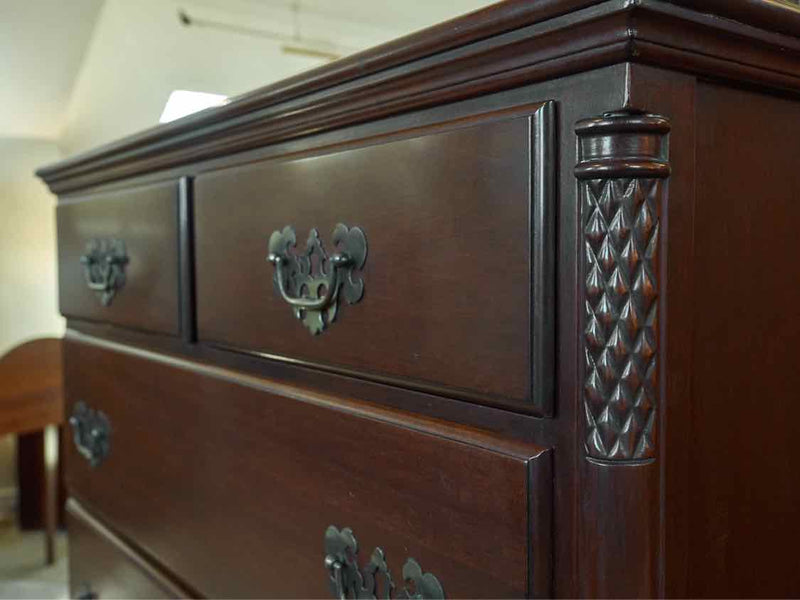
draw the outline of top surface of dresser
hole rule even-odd
[[[142,132],[40,169],[38,173],[54,192],[61,194],[124,178],[167,169],[361,123],[371,122],[394,115],[625,62],[657,65],[690,73],[786,89],[800,89],[797,55],[800,50],[800,7],[786,0],[508,0],[240,96],[224,106],[211,109]]]

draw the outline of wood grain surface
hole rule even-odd
[[[178,185],[176,181],[111,193],[94,194],[73,199],[57,207],[59,262],[59,300],[61,313],[68,316],[112,323],[149,331],[178,335],[180,331],[179,303]],[[87,244],[91,239],[121,239],[125,244],[129,261],[125,268],[126,281],[122,289],[117,292],[109,306],[103,306],[96,293],[88,288],[80,258],[86,251]]]
[[[141,599],[184,598],[196,596],[171,580],[145,560],[123,540],[89,513],[74,498],[67,502],[67,511],[69,538],[69,575],[70,597],[75,598],[85,597],[90,594],[95,598],[106,600],[119,599]]]
[[[800,178],[796,148],[800,133],[800,105],[786,99],[706,84],[697,88],[697,201],[694,231],[695,257],[693,266],[694,314],[690,418],[682,430],[689,449],[686,490],[691,499],[688,505],[688,596],[789,597],[800,591],[796,546],[800,531],[797,508],[800,497],[797,391],[800,387],[797,353],[800,325],[796,310],[800,303],[800,262],[796,259],[800,245],[796,227],[800,220]]]
[[[519,597],[533,590],[546,595],[550,589],[549,454],[538,446],[511,444],[483,435],[481,446],[472,445],[470,430],[429,423],[419,430],[316,405],[312,397],[292,399],[227,380],[75,342],[67,342],[66,365],[69,405],[80,400],[108,415],[112,429],[110,457],[94,470],[72,447],[68,454],[68,485],[72,494],[125,536],[131,536],[146,553],[191,584],[202,595],[232,597],[325,597],[328,577],[323,565],[323,534],[328,525],[353,527],[362,549],[364,564],[375,545],[385,549],[391,569],[397,573],[409,555],[440,579],[449,597]]]
[[[28,433],[41,430],[50,425],[58,425],[63,422],[62,340],[55,338],[42,338],[18,345],[0,358],[0,435]]]
[[[549,315],[552,292],[540,295],[548,302],[532,307],[532,239],[544,234],[541,228],[531,232],[533,192],[531,188],[532,117],[522,117],[321,156],[228,169],[201,175],[195,180],[196,264],[199,341],[372,377],[536,412],[551,401],[531,379],[533,323],[540,309]],[[316,227],[330,254],[330,234],[338,222],[360,227],[367,235],[368,255],[362,274],[365,287],[363,300],[352,306],[341,300],[336,320],[321,335],[311,336],[273,286],[273,268],[266,260],[268,235],[291,224],[297,232],[297,253],[304,250],[309,231]],[[553,288],[552,270],[536,284]],[[542,351],[552,355],[552,333]],[[537,374],[544,380],[552,379],[552,370]],[[540,201],[550,206],[554,201],[552,195]]]

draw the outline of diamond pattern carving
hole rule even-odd
[[[659,178],[611,178],[580,181],[583,205],[585,276],[585,357],[584,408],[586,423],[585,449],[589,457],[611,460],[633,460],[654,458],[656,441],[658,313],[658,260],[659,206],[664,180]]]

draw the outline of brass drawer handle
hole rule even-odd
[[[89,289],[96,292],[104,306],[110,305],[115,295],[123,286],[125,282],[125,265],[129,262],[124,241],[118,239],[110,238],[108,239],[92,239],[87,244],[85,254],[81,256],[80,261],[83,266],[86,280]]]
[[[325,330],[336,318],[339,297],[343,296],[349,304],[355,304],[362,298],[364,291],[364,280],[354,276],[354,271],[364,266],[367,254],[367,244],[364,232],[358,227],[349,228],[341,223],[334,228],[332,242],[339,251],[329,257],[325,251],[316,229],[311,229],[304,254],[296,254],[290,250],[296,246],[296,231],[289,225],[281,231],[274,231],[269,239],[267,260],[275,266],[274,283],[280,295],[293,309],[296,317],[315,335]]]
[[[396,588],[387,565],[384,552],[380,547],[375,548],[369,562],[362,571],[358,564],[358,543],[351,529],[344,527],[341,531],[331,524],[325,532],[325,559],[324,563],[329,575],[331,592],[338,598],[342,600],[350,598],[391,598]],[[412,558],[408,558],[403,566],[402,573],[404,587],[397,592],[396,598],[419,600],[443,600],[445,597],[443,589],[437,578],[430,573],[424,573],[418,563]]]
[[[73,429],[73,439],[79,453],[87,459],[92,467],[97,467],[105,460],[110,451],[110,437],[111,429],[108,417],[101,411],[90,408],[83,402],[79,401],[75,403],[69,422]]]

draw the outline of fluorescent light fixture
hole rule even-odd
[[[173,90],[170,95],[159,119],[159,123],[166,123],[177,119],[211,107],[223,105],[227,102],[227,96],[218,94],[183,90]]]

